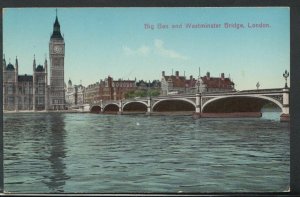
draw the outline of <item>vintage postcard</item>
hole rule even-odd
[[[290,9],[286,7],[238,7],[206,8],[202,7],[168,8],[54,8],[3,8],[3,114],[4,166],[4,192],[9,193],[183,193],[230,192],[281,192],[290,190],[290,131],[289,127],[290,61]]]

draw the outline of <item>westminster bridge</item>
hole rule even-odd
[[[264,105],[271,103],[277,106],[281,109],[282,113],[280,117],[281,121],[289,121],[289,88],[286,88],[281,89],[261,89],[237,91],[225,92],[220,92],[210,93],[210,92],[191,94],[182,94],[163,96],[116,100],[110,100],[95,102],[90,105],[90,112],[97,113],[108,113],[127,114],[142,113],[150,115],[163,114],[191,114],[194,118],[207,117],[261,117],[261,110]]]

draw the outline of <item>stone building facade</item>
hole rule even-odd
[[[9,64],[6,64],[6,61],[4,56],[3,59],[3,110],[9,110],[9,111],[18,109],[18,94],[17,90],[18,84],[18,61],[16,57],[16,61],[15,66],[13,65],[9,62]],[[32,84],[28,84],[32,89]]]
[[[101,83],[97,82],[96,83],[88,85],[85,89],[84,94],[84,104],[90,104],[95,102],[99,100],[100,100],[99,90],[100,86],[100,84]]]
[[[229,78],[226,78],[224,73],[221,73],[220,77],[212,77],[210,76],[210,72],[207,72],[206,76],[202,77],[201,78],[203,82],[204,85],[205,83],[205,91],[208,92],[223,92],[234,91],[235,89],[235,85],[233,81],[228,77]]]
[[[98,93],[99,91],[99,97],[97,98],[98,102],[100,100],[120,100],[125,98],[125,94],[130,91],[135,90],[137,89],[136,82],[135,80],[121,80],[123,79],[113,80],[113,78],[109,76],[103,81],[101,79],[100,83]]]
[[[188,79],[184,76],[180,76],[178,71],[175,72],[175,75],[171,75],[169,76],[165,75],[165,74],[164,70],[162,73],[161,84],[161,94],[165,96],[166,95],[176,94],[191,93],[196,93],[197,90],[196,85],[197,80],[192,76]],[[200,80],[200,86],[204,91],[204,85]]]
[[[64,78],[64,68],[65,46],[64,39],[62,36],[60,30],[60,25],[57,16],[53,27],[53,32],[50,39],[49,45],[50,67],[50,95],[49,93],[50,100],[49,109],[56,110],[62,110],[66,109],[65,102]]]
[[[112,83],[113,96],[113,100],[120,100],[125,98],[125,94],[130,91],[135,90],[136,90],[136,81],[134,80],[124,80],[120,79],[118,80],[114,80]]]
[[[57,16],[53,28],[53,32],[51,36],[49,45],[50,67],[50,85],[48,85],[48,65],[46,57],[45,59],[44,65],[36,65],[35,56],[33,62],[33,75],[19,75],[19,69],[18,60],[16,57],[15,66],[11,63],[7,64],[4,55],[3,58],[3,110],[6,111],[31,110],[61,110],[65,109],[64,73],[64,40],[60,32],[60,27]]]
[[[47,73],[47,59],[44,63],[44,66],[40,65],[36,66],[36,62],[35,57],[33,63],[33,75],[18,75],[18,71],[19,67],[18,63],[18,59],[16,58],[15,66],[10,63],[6,66],[6,61],[4,56],[3,61],[3,110],[9,111],[28,110],[47,110],[48,98]]]
[[[72,108],[76,108],[83,105],[84,103],[84,101],[85,87],[81,85],[72,85],[72,82],[69,78],[68,84],[66,90],[66,95],[65,93],[66,101],[66,105],[68,109]]]
[[[99,90],[99,99],[102,100],[113,100],[114,98],[113,89],[112,85],[113,81],[112,77],[109,76],[103,80],[100,81]]]

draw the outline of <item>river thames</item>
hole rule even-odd
[[[265,112],[261,118],[194,119],[190,116],[107,115],[83,113],[16,113],[4,114],[4,187],[5,192],[46,193],[51,192],[119,193],[170,192],[174,193],[187,192],[280,192],[288,189],[290,173],[290,139],[289,124],[279,122],[279,112]]]

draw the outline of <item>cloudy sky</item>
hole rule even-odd
[[[85,86],[96,82],[110,75],[115,79],[142,79],[147,80],[160,79],[163,70],[168,76],[178,70],[181,75],[198,77],[199,68],[202,76],[208,72],[217,77],[223,72],[227,78],[230,74],[238,90],[249,89],[255,89],[258,81],[262,88],[279,88],[284,86],[283,71],[290,68],[290,29],[289,8],[271,8],[58,8],[58,17],[65,40],[66,51],[65,62],[65,81],[72,80],[74,84],[79,84],[81,80]],[[38,64],[43,64],[45,57],[49,60],[49,42],[56,15],[55,8],[6,8],[3,14],[3,50],[7,62],[14,63],[17,55],[19,62],[19,74],[32,74],[32,65],[34,53]],[[264,27],[252,28],[256,24],[264,24]]]

